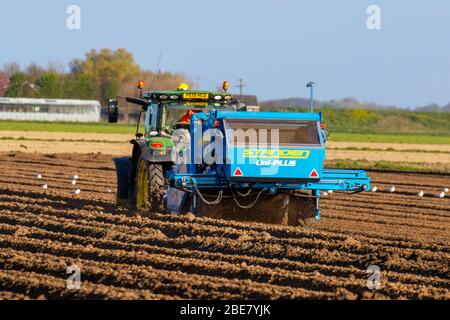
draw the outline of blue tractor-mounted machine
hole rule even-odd
[[[131,157],[114,159],[118,181],[117,204],[143,211],[166,213],[181,213],[192,212],[199,215],[230,219],[294,225],[300,225],[320,219],[319,199],[322,191],[334,190],[360,192],[370,189],[370,180],[365,171],[328,169],[323,167],[326,153],[325,147],[327,135],[321,113],[315,113],[313,109],[313,83],[307,84],[311,91],[311,112],[247,112],[245,106],[227,92],[228,85],[225,81],[224,92],[193,91],[181,84],[178,90],[141,92],[140,98],[126,98],[127,102],[140,105],[145,116],[145,133],[138,133],[131,142],[134,146]],[[118,122],[118,100],[111,100],[109,108],[110,122]]]

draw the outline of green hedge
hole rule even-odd
[[[450,113],[444,112],[420,112],[397,110],[379,110],[357,109],[341,109],[322,107],[315,110],[322,111],[324,115],[324,119],[327,125],[328,130],[332,132],[353,133],[387,134],[391,133],[404,134],[420,134],[443,135],[450,135]],[[292,111],[296,112],[308,110],[305,108],[285,107],[283,108],[278,108],[277,111]]]

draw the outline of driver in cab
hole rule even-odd
[[[200,112],[199,110],[195,110],[189,109],[178,121],[175,127],[175,129],[185,129],[190,130],[190,125],[191,117],[192,115]]]

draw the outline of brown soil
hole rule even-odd
[[[381,188],[381,192],[356,194],[334,193],[322,201],[322,221],[304,228],[229,221],[152,213],[142,216],[133,212],[116,210],[113,204],[115,188],[115,175],[110,156],[61,154],[49,156],[19,153],[2,153],[0,159],[0,299],[263,299],[376,299],[383,298],[402,299],[450,299],[449,261],[450,257],[450,196],[441,200],[434,196],[450,182],[450,176],[416,174],[370,173],[375,185]],[[381,289],[373,292],[366,287],[367,266],[377,264],[382,270]],[[81,268],[81,288],[77,290],[66,289],[67,267],[73,264]],[[75,173],[80,177],[75,187],[68,182]],[[421,189],[427,194],[423,199],[414,196]],[[392,194],[385,190],[393,184],[398,191]],[[72,193],[76,187],[82,189],[79,195]]]
[[[126,142],[135,137],[131,134],[74,133],[46,132],[6,131],[0,131],[0,139],[2,139],[0,145],[0,152],[16,152],[41,153],[44,149],[46,153],[75,153],[84,154],[92,152],[119,156],[120,155],[127,155],[131,153],[132,145]],[[441,152],[446,152],[450,151],[450,145],[399,144],[395,143],[338,142],[330,141],[327,144],[328,149],[327,154],[327,159],[332,160],[349,159],[353,160],[380,161],[386,160],[396,162],[405,162],[424,163],[429,167],[434,165],[450,163],[450,154]],[[374,150],[341,150],[346,148],[368,148]],[[406,151],[404,150],[426,150],[426,153]],[[21,136],[30,140],[20,140]],[[381,149],[387,149],[387,151],[378,151]],[[13,140],[3,139],[5,138],[12,138]]]

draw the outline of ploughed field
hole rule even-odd
[[[38,299],[301,299],[369,298],[450,299],[449,263],[450,259],[450,195],[442,199],[435,196],[450,183],[450,176],[370,172],[374,184],[382,191],[357,194],[335,192],[322,200],[322,220],[309,227],[288,227],[199,218],[192,215],[181,216],[150,213],[145,215],[114,209],[115,173],[110,156],[99,155],[0,153],[0,298],[11,299],[31,298]],[[81,271],[81,285],[79,289],[66,289],[67,267],[77,265]],[[367,287],[369,265],[377,265],[381,271],[381,288],[372,292]],[[70,183],[74,174],[80,176],[75,186]],[[422,198],[415,196],[421,189],[426,193]],[[394,185],[397,190],[393,194],[386,190]]]

